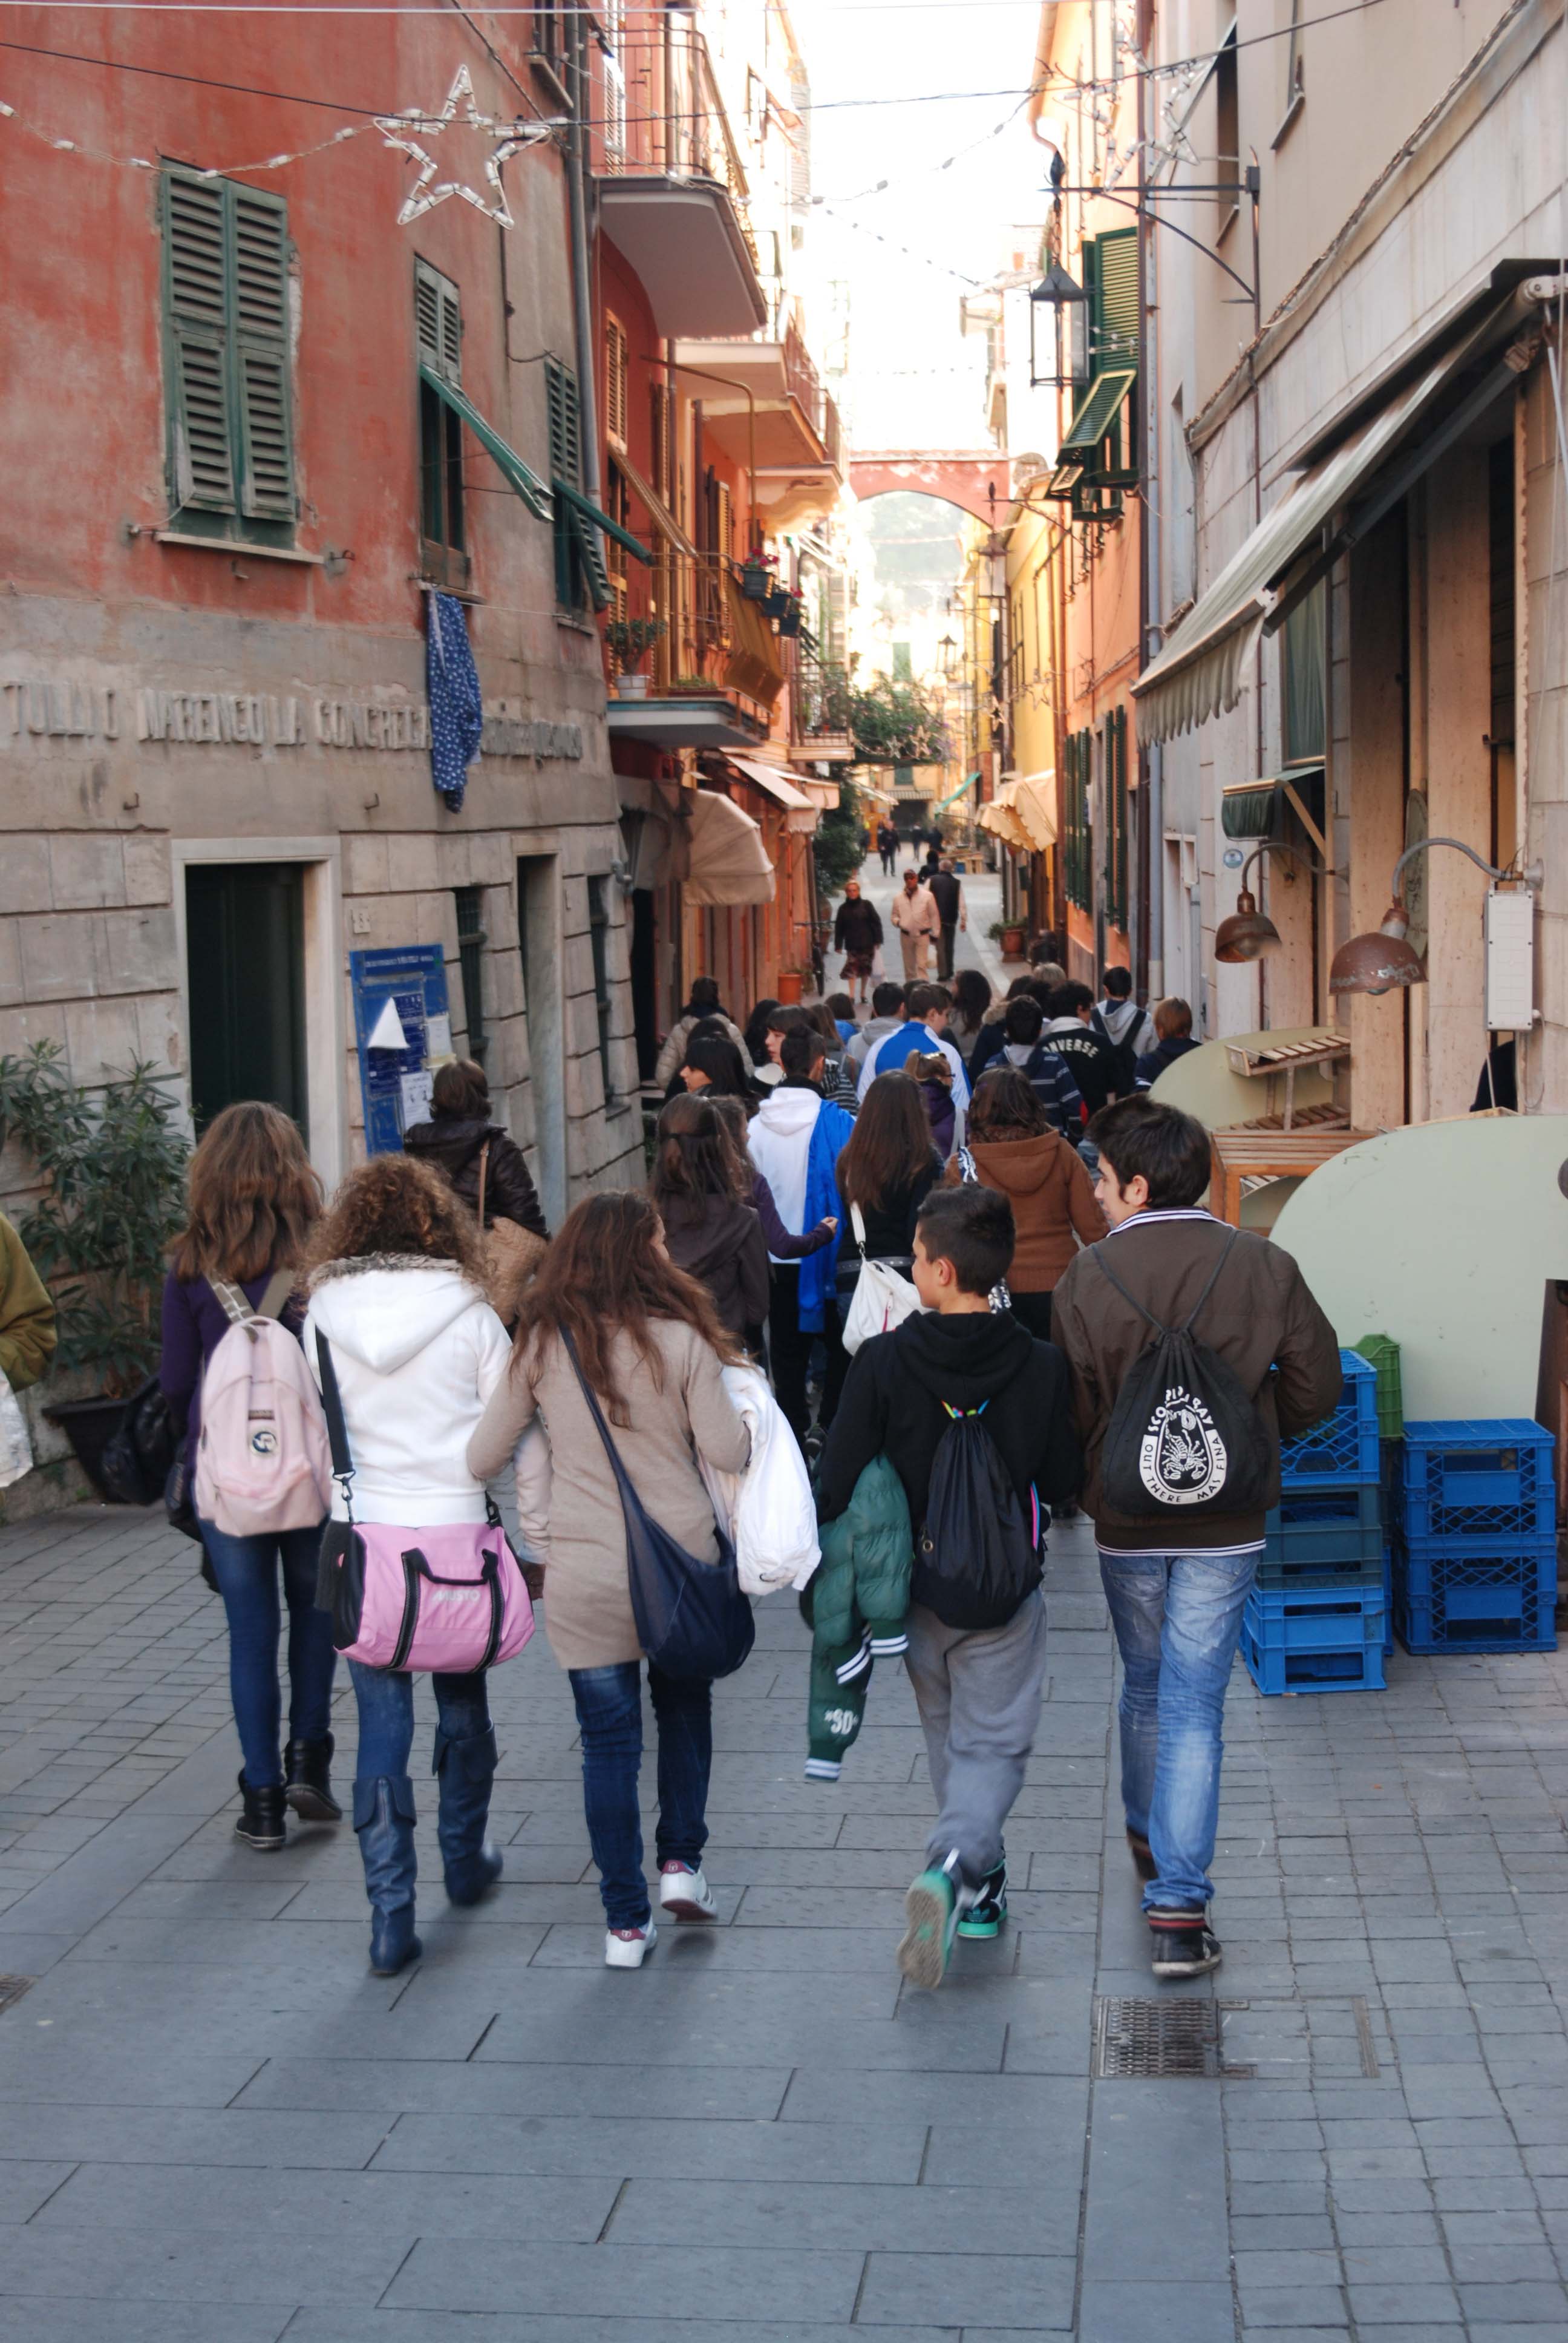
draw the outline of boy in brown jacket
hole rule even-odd
[[[1054,1289],[1052,1332],[1072,1371],[1076,1418],[1086,1457],[1085,1506],[1094,1518],[1103,1583],[1125,1670],[1120,1712],[1122,1794],[1130,1846],[1142,1878],[1156,1976],[1187,1977],[1218,1966],[1221,1946],[1207,1925],[1218,1815],[1223,1701],[1264,1531],[1264,1507],[1279,1501],[1279,1439],[1303,1432],[1336,1406],[1343,1381],[1337,1338],[1291,1257],[1256,1232],[1233,1232],[1199,1205],[1210,1180],[1209,1136],[1197,1121],[1140,1096],[1103,1108],[1089,1126],[1101,1160],[1095,1190],[1111,1233],[1076,1256]],[[1246,1513],[1182,1513],[1175,1503],[1139,1515],[1116,1513],[1103,1498],[1101,1464],[1106,1433],[1124,1379],[1161,1330],[1182,1328],[1197,1311],[1194,1336],[1231,1369],[1260,1419],[1270,1461],[1261,1504]]]

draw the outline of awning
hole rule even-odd
[[[775,875],[758,823],[728,797],[706,789],[689,792],[689,871],[684,885],[685,900],[700,906],[722,907],[769,902],[775,898]]]
[[[665,501],[652,487],[626,453],[618,449],[613,452],[610,459],[625,478],[648,513],[658,532],[678,551],[695,561],[700,558],[693,542]]]
[[[598,528],[647,566],[652,567],[657,558],[639,539],[604,512],[578,488],[558,477],[553,477],[550,484],[554,494],[567,502],[577,516]]]
[[[1041,851],[1056,843],[1055,772],[1049,769],[1030,776],[1011,778],[1001,784],[992,802],[979,809],[977,823],[1019,851]]]
[[[504,477],[537,518],[547,520],[552,518],[552,501],[549,488],[483,417],[461,390],[422,361],[419,367],[420,379],[466,424],[498,465]]]
[[[1086,455],[1097,448],[1107,434],[1137,378],[1137,367],[1110,367],[1097,375],[1085,394],[1060,446],[1059,461],[1065,460],[1071,452]]]
[[[1266,625],[1273,631],[1290,607],[1409,488],[1513,377],[1504,360],[1498,361],[1416,447],[1391,464],[1395,448],[1457,377],[1529,309],[1523,286],[1498,303],[1443,356],[1434,360],[1349,437],[1297,478],[1211,583],[1131,690],[1138,705],[1138,734],[1143,743],[1167,739],[1237,704],[1242,669]],[[1347,506],[1352,508],[1337,530],[1324,538],[1334,518]]]
[[[744,597],[728,568],[721,573],[724,597],[733,646],[725,669],[725,681],[770,709],[783,686],[784,677],[774,638],[759,605]]]
[[[786,774],[759,759],[731,754],[726,760],[747,779],[774,799],[777,803],[791,811],[815,811],[814,801],[800,790]]]
[[[968,776],[956,790],[951,792],[933,808],[933,811],[940,811],[955,803],[980,781],[980,774],[977,771]]]

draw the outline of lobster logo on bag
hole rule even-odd
[[[1151,1418],[1140,1445],[1140,1476],[1151,1497],[1158,1503],[1178,1505],[1207,1503],[1224,1488],[1228,1461],[1226,1447],[1210,1411],[1202,1400],[1180,1384],[1167,1389],[1162,1401]]]

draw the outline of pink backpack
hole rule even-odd
[[[319,1398],[298,1341],[278,1320],[293,1283],[293,1272],[283,1269],[271,1279],[257,1310],[252,1310],[241,1288],[224,1281],[207,1281],[231,1322],[208,1362],[202,1386],[200,1434],[196,1463],[195,1493],[197,1515],[229,1535],[248,1536],[316,1526],[329,1512],[331,1478],[329,1443]]]

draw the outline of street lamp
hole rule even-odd
[[[941,674],[950,680],[953,673],[958,646],[956,639],[950,633],[943,636],[940,640],[937,647],[940,655]]]
[[[1088,380],[1088,295],[1058,259],[1050,260],[1043,278],[1030,290],[1030,380],[1031,387],[1072,386]],[[1040,374],[1037,334],[1041,308],[1051,310],[1054,323],[1054,371]]]
[[[1391,903],[1378,930],[1349,940],[1335,955],[1330,972],[1330,992],[1380,995],[1396,987],[1407,987],[1427,980],[1423,960],[1408,941],[1408,915],[1400,895],[1400,881],[1405,867],[1415,856],[1437,846],[1452,848],[1466,856],[1493,881],[1503,880],[1508,873],[1492,865],[1464,842],[1446,837],[1429,837],[1406,849],[1393,867]],[[1527,889],[1537,890],[1543,884],[1543,867],[1538,860],[1516,874]]]
[[[1215,959],[1224,964],[1248,963],[1281,949],[1282,940],[1272,920],[1261,911],[1245,882],[1254,862],[1267,853],[1283,853],[1303,863],[1311,875],[1318,875],[1322,867],[1313,864],[1295,848],[1282,841],[1265,841],[1255,848],[1243,865],[1235,911],[1221,921],[1216,930]]]

